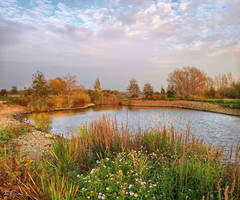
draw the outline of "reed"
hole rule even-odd
[[[9,149],[0,153],[0,188],[4,181],[9,188],[12,185],[17,185],[22,196],[32,199],[85,199],[89,197],[93,199],[105,197],[119,197],[123,199],[147,199],[151,198],[164,199],[184,199],[188,198],[193,199],[231,199],[235,200],[240,199],[240,176],[239,153],[240,149],[239,144],[229,152],[229,156],[225,156],[223,149],[218,149],[210,145],[208,145],[198,138],[193,137],[190,132],[190,125],[183,134],[175,131],[174,126],[164,126],[159,129],[143,132],[140,130],[133,134],[128,127],[128,123],[119,125],[116,119],[111,119],[103,115],[101,119],[92,121],[89,125],[79,127],[77,132],[71,138],[57,137],[54,141],[50,151],[43,160],[35,162],[27,160],[25,161],[13,151]],[[12,159],[8,159],[12,151]]]
[[[74,169],[80,173],[86,172],[94,167],[95,163],[99,156],[103,159],[116,153],[136,151],[138,152],[142,151],[146,155],[156,154],[155,162],[159,163],[159,172],[166,176],[162,180],[170,180],[174,179],[174,188],[170,187],[166,189],[167,193],[174,190],[176,194],[172,194],[173,196],[177,195],[179,199],[183,198],[181,194],[191,193],[193,198],[198,198],[203,197],[208,199],[219,198],[226,198],[227,195],[233,199],[239,199],[240,170],[238,161],[239,159],[239,147],[238,145],[233,164],[231,156],[230,158],[223,157],[223,150],[206,144],[198,138],[191,136],[189,126],[184,133],[178,133],[174,131],[174,127],[167,127],[165,126],[160,129],[148,132],[143,132],[139,131],[133,135],[129,130],[128,125],[118,124],[116,120],[112,120],[105,116],[99,120],[92,121],[88,126],[79,128],[78,132],[70,139],[65,138],[61,138],[55,141],[52,152],[52,156],[58,173],[63,172],[64,176],[73,170],[70,166],[78,166],[78,169]],[[228,190],[225,189],[226,185],[230,186]]]

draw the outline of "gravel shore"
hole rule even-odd
[[[22,156],[28,156],[33,159],[37,160],[41,158],[42,154],[47,151],[51,145],[52,141],[53,135],[39,131],[32,127],[31,131],[26,133],[27,134],[22,135],[15,139],[15,141],[18,145],[20,147],[20,151]],[[6,126],[17,125],[21,125],[22,122],[21,122],[14,117],[15,116],[26,112],[26,111],[25,107],[14,105],[9,105],[5,103],[7,102],[0,101],[0,128],[2,128]]]

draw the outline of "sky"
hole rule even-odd
[[[103,89],[112,89],[125,90],[131,78],[135,78],[141,87],[147,82],[151,83],[156,91],[167,86],[167,77],[174,69],[189,66],[194,66],[212,76],[224,73],[231,72],[235,78],[240,78],[240,0],[124,0],[0,0],[0,88],[10,89],[14,84],[19,88],[31,85],[32,74],[38,70],[44,73],[45,77],[49,79],[69,73],[77,76],[79,83],[87,88],[91,88],[96,79],[99,78]]]

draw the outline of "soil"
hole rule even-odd
[[[32,131],[25,133],[27,134],[22,135],[15,139],[15,141],[18,145],[22,156],[27,156],[35,160],[39,160],[43,154],[43,153],[48,151],[48,150],[51,146],[54,136],[50,134],[39,131],[32,127]],[[25,107],[14,105],[10,105],[5,102],[1,101],[0,102],[0,128],[7,126],[15,125],[19,125],[24,122],[21,122],[15,118],[15,116],[26,112],[26,111]]]

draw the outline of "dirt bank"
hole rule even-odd
[[[29,156],[33,159],[40,159],[43,152],[46,152],[51,145],[53,136],[47,133],[42,132],[37,130],[33,127],[30,132],[28,132],[25,134],[13,140],[19,144],[20,150],[22,156]],[[21,125],[21,122],[15,119],[14,116],[18,114],[25,113],[26,111],[25,107],[15,105],[11,105],[5,104],[7,102],[4,102],[0,101],[0,128],[2,128],[6,126],[17,125]]]
[[[231,115],[240,116],[240,109],[236,109],[224,108],[217,104],[203,102],[189,101],[180,100],[176,101],[158,100],[122,100],[121,103],[123,105],[129,106],[133,106],[156,107],[174,107],[188,109],[192,109],[196,110],[212,112],[226,114]]]

